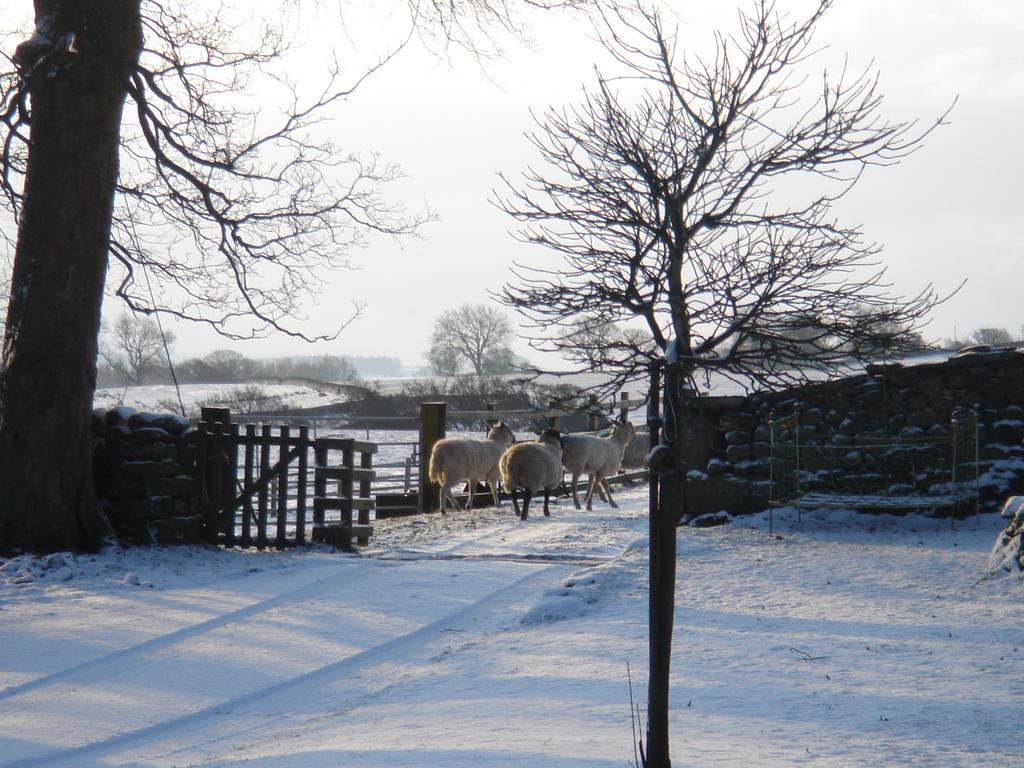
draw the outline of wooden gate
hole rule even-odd
[[[354,542],[366,546],[373,531],[369,518],[374,505],[371,490],[374,475],[372,461],[377,445],[348,438],[310,438],[308,428],[302,425],[295,430],[286,425],[232,424],[227,409],[203,409],[203,420],[198,424],[200,476],[208,499],[207,540],[227,546],[282,548],[316,542],[326,542],[348,551]]]

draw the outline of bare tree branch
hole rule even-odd
[[[517,264],[499,299],[526,317],[533,347],[599,363],[617,374],[610,387],[641,373],[652,362],[670,353],[691,372],[717,371],[749,387],[772,386],[839,374],[855,360],[917,344],[928,313],[942,298],[929,284],[910,297],[893,293],[880,260],[880,245],[866,241],[859,227],[839,224],[831,210],[871,166],[893,165],[919,149],[925,137],[945,121],[948,111],[929,125],[883,119],[877,74],[824,71],[816,95],[804,73],[815,52],[812,33],[833,2],[821,0],[811,16],[795,21],[778,14],[769,0],[757,0],[741,16],[737,34],[715,36],[714,54],[707,61],[679,54],[676,33],[666,28],[660,13],[643,5],[606,12],[598,34],[623,71],[600,76],[578,105],[546,110],[530,138],[540,158],[541,170],[528,170],[519,184],[504,178],[495,203],[522,224],[518,237],[562,256],[552,267]],[[647,333],[622,339],[588,338],[572,332],[581,314],[604,323],[643,322]]]

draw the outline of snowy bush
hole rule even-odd
[[[1006,501],[1002,509],[1002,516],[1009,519],[1006,527],[997,537],[989,558],[990,573],[997,573],[1001,571],[1018,572],[1024,570],[1024,496],[1011,496]]]

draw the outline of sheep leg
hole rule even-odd
[[[578,495],[577,487],[580,474],[575,472],[572,477],[572,492],[575,508],[575,509],[580,510],[581,508],[581,504]]]
[[[517,515],[520,514],[520,508],[517,497],[517,489],[513,486],[510,491],[511,496],[514,510]]]
[[[470,478],[467,482],[469,486],[469,494],[466,509],[467,511],[472,510],[474,497],[475,496],[476,480]]]
[[[450,495],[450,499],[455,510],[458,511],[465,511],[463,507],[460,505],[455,497],[452,489],[449,490]]]
[[[549,503],[550,491],[548,488],[544,488],[544,493],[543,512],[545,516],[550,516],[549,507]]]
[[[598,479],[596,475],[589,475],[588,490],[585,500],[586,508],[587,511],[592,511],[592,500],[595,489],[597,485]]]
[[[521,515],[520,516],[523,521],[528,520],[528,509],[530,501],[532,497],[532,492],[528,489],[524,489],[524,498]]]
[[[446,486],[443,488],[442,501],[442,513],[446,512],[443,505],[445,497],[450,502],[451,508],[455,511],[461,511],[461,508],[454,496],[451,486]]]
[[[608,484],[606,479],[602,478],[600,482],[600,486],[603,487],[608,502],[612,508],[618,508],[618,504],[614,500],[611,493],[609,484]]]
[[[500,507],[501,505],[499,497],[497,488],[497,484],[495,480],[488,480],[487,482],[491,490],[493,502],[495,507]]]

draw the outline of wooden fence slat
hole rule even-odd
[[[263,549],[268,546],[267,528],[268,520],[268,505],[269,485],[271,477],[270,451],[271,447],[271,426],[263,425],[260,438],[260,483],[258,499],[257,548]]]
[[[371,482],[372,478],[368,479],[361,479],[359,482],[359,501],[370,500],[371,492]],[[360,451],[360,468],[365,471],[372,471],[372,465],[373,453],[365,451]],[[365,530],[365,527],[369,525],[370,519],[369,517],[370,507],[358,506],[358,520],[360,527]],[[357,539],[357,544],[361,546],[367,546],[369,543],[369,535],[359,535]],[[352,500],[354,505],[356,500]]]
[[[342,447],[342,466],[353,471],[342,477],[339,482],[339,495],[342,499],[341,518],[341,523],[348,531],[348,546],[351,547],[351,535],[353,523],[353,506],[352,502],[354,495],[354,440],[346,440]]]
[[[314,498],[318,499],[326,496],[326,478],[322,476],[320,468],[327,464],[328,454],[328,447],[327,439],[323,438],[318,438],[314,444]],[[314,526],[323,526],[325,521],[323,507],[314,503]]]
[[[244,487],[248,488],[253,485],[254,477],[254,464],[256,448],[256,428],[254,424],[246,424],[244,443]],[[248,493],[243,496],[243,510],[241,540],[242,548],[250,548],[252,544],[252,527],[254,511],[252,501],[252,494]]]
[[[229,426],[230,439],[226,441],[227,465],[227,471],[224,478],[222,491],[225,502],[222,506],[221,521],[221,529],[226,546],[234,546],[236,542],[235,529],[235,521],[236,513],[231,504],[233,497],[233,489],[238,473],[238,453],[237,448],[239,439],[240,425],[232,422]]]
[[[306,540],[305,525],[305,520],[307,512],[308,470],[308,452],[309,442],[308,427],[304,425],[299,427],[299,438],[300,448],[298,458],[298,474],[296,504],[295,538],[298,544],[304,544]]]
[[[275,547],[284,548],[286,541],[288,486],[288,469],[290,463],[288,445],[290,428],[284,424],[280,427],[279,442],[279,470],[273,474],[278,478],[277,487],[277,499],[276,532]]]
[[[325,481],[352,482],[371,482],[375,479],[376,471],[372,469],[358,468],[347,466],[325,466],[318,463],[315,469],[322,477]]]

